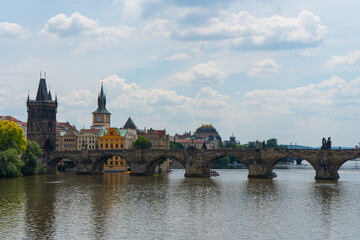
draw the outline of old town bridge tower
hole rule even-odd
[[[28,114],[27,125],[27,140],[35,140],[39,144],[42,149],[44,153],[47,152],[54,151],[56,146],[56,117],[58,102],[57,104],[57,99],[56,95],[53,101],[50,90],[47,90],[46,79],[46,72],[42,78],[41,71],[40,74],[40,80],[37,93],[35,100],[30,100],[29,95],[27,101],[27,110]]]

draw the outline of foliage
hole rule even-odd
[[[0,151],[4,151],[11,148],[17,149],[18,153],[25,153],[26,149],[26,140],[23,134],[23,130],[14,122],[5,120],[6,121],[0,121]]]
[[[133,141],[132,145],[132,149],[135,149],[136,147],[137,142],[139,144],[139,148],[141,149],[145,149],[148,148],[148,142],[149,140],[144,136],[140,135],[137,140]]]
[[[170,149],[184,149],[185,148],[182,144],[175,142],[175,143],[170,141]]]
[[[239,148],[239,145],[235,142],[230,142],[230,141],[226,143],[224,147],[228,149],[235,149]]]
[[[38,169],[38,174],[45,174],[47,172],[46,165],[45,163],[41,165]]]
[[[217,148],[220,149],[224,148],[223,141],[222,143],[221,137],[217,144]]]
[[[21,176],[21,169],[24,164],[20,157],[17,149],[11,148],[4,151],[0,151],[0,177],[14,177]]]
[[[22,170],[22,173],[25,175],[36,175],[38,171],[37,166],[38,166],[37,162],[37,158],[43,154],[41,149],[38,143],[34,141],[28,141],[26,151],[23,157],[24,163],[25,164]]]
[[[270,138],[272,139],[268,139],[265,143],[265,148],[267,149],[271,148],[278,149],[287,149],[287,147],[283,145],[278,145],[277,140],[276,138]],[[249,141],[248,143],[241,146],[241,148],[248,149],[255,149],[257,148],[256,144],[257,145],[256,141]],[[258,147],[259,149],[263,148],[263,141],[258,141]]]

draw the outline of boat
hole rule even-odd
[[[127,171],[123,172],[123,174],[130,174],[132,172],[130,171]]]

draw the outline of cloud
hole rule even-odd
[[[300,54],[303,56],[316,56],[320,54],[321,50],[321,48],[317,47],[313,47],[315,48],[307,48],[303,50]]]
[[[23,39],[27,38],[30,34],[29,30],[25,29],[20,25],[15,23],[4,22],[0,22],[0,40],[22,39]]]
[[[97,95],[93,93],[89,90],[78,90],[72,89],[69,91],[64,95],[59,95],[58,99],[59,103],[60,104],[64,104],[71,108],[86,107],[88,107],[97,101]]]
[[[327,27],[321,24],[320,18],[311,12],[306,10],[300,12],[296,18],[289,18],[276,15],[269,17],[256,17],[251,15],[247,12],[234,13],[222,10],[215,15],[204,15],[202,21],[198,20],[196,25],[184,23],[182,14],[174,14],[168,18],[164,17],[154,20],[157,24],[155,30],[158,35],[168,36],[174,39],[184,41],[225,41],[231,47],[238,49],[266,49],[271,47],[273,49],[302,48],[312,47],[319,43],[327,32]],[[147,31],[151,30],[152,23],[148,22]]]
[[[109,48],[117,45],[120,43],[120,39],[125,39],[130,37],[133,31],[133,29],[127,26],[105,27],[100,26],[98,22],[84,16],[78,12],[74,12],[70,17],[64,14],[59,14],[49,19],[47,23],[40,32],[41,35],[47,36],[54,40],[61,40],[65,41],[70,45],[75,45],[76,47],[74,51],[76,53],[83,53],[92,50],[98,50],[104,48]]]
[[[188,54],[184,53],[178,53],[176,54],[175,54],[171,56],[164,58],[164,60],[171,61],[176,61],[188,59],[190,58]]]
[[[174,78],[181,81],[188,83],[192,83],[213,84],[221,84],[223,83],[223,79],[227,77],[227,74],[224,72],[219,68],[217,66],[214,61],[210,61],[207,63],[197,64],[189,70],[185,72],[174,75]]]
[[[356,66],[360,65],[360,51],[353,51],[344,56],[334,56],[329,59],[325,64],[326,67],[330,68],[337,67]]]
[[[256,77],[265,77],[269,76],[273,74],[276,74],[280,71],[278,71],[281,67],[272,59],[264,59],[255,63],[253,68],[250,70],[248,74],[251,76]]]

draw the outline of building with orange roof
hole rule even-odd
[[[125,136],[127,132],[127,130],[122,129],[110,128],[108,129],[102,129],[99,134],[98,141],[99,149],[124,149],[125,147]],[[126,163],[125,159],[121,158],[121,156],[113,156],[106,161],[104,165],[104,171],[126,171],[129,167]]]

